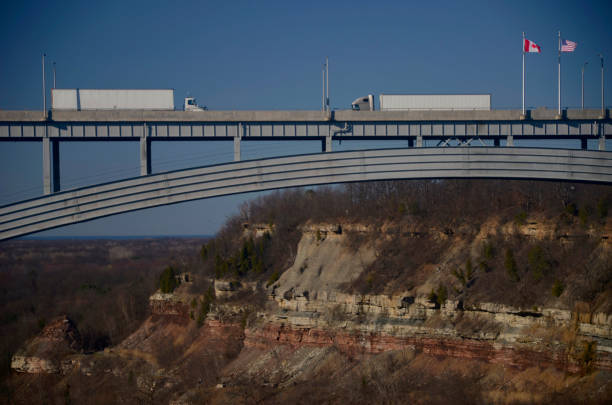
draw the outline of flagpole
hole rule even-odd
[[[561,53],[561,35],[559,30],[558,33],[558,114],[560,118],[561,116],[561,63],[560,65],[561,57],[560,59]]]
[[[525,116],[525,48],[525,34],[523,31],[522,52],[522,115]]]

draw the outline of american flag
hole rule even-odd
[[[562,38],[561,45],[561,52],[573,52],[575,49],[577,45],[575,42],[563,39]]]

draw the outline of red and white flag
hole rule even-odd
[[[560,51],[563,52],[573,52],[575,49],[577,45],[577,43],[569,40],[562,39],[561,42],[561,46]]]
[[[529,53],[533,52],[537,53],[541,53],[541,49],[539,45],[538,45],[534,42],[527,39],[524,39],[524,52]]]

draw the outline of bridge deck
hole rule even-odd
[[[463,111],[403,111],[383,112],[334,111],[330,113],[319,111],[206,111],[200,112],[164,111],[53,111],[48,120],[44,120],[41,111],[0,111],[0,140],[39,140],[46,137],[62,140],[136,140],[144,136],[155,140],[198,139],[227,139],[235,137],[254,140],[269,139],[308,139],[332,137],[336,139],[360,139],[433,137],[439,139],[450,137],[482,137],[581,138],[612,136],[612,123],[609,118],[602,119],[601,110],[566,110],[562,119],[557,119],[555,110],[539,109],[528,112],[527,119],[521,119],[521,110]],[[603,117],[609,117],[607,109]]]
[[[521,120],[522,110],[512,110],[468,111],[464,110],[450,111],[363,111],[339,110],[330,112],[297,110],[250,111],[246,110],[226,111],[217,111],[211,110],[199,112],[181,111],[116,110],[99,110],[81,111],[55,110],[50,112],[49,120],[56,122],[200,122],[309,122],[346,121],[355,122],[366,121],[370,122],[417,121],[516,121]],[[5,110],[0,112],[0,122],[36,122],[45,121],[42,111],[11,111]],[[563,119],[574,120],[596,120],[610,117],[608,109],[602,113],[602,109],[570,109],[564,111]],[[527,119],[537,121],[558,120],[557,111],[545,108],[540,108],[527,111]]]

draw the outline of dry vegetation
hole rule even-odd
[[[173,240],[151,239],[147,240],[99,241],[86,240],[56,241],[42,241],[26,240],[3,242],[0,246],[0,388],[5,395],[7,387],[1,382],[8,376],[11,356],[25,341],[38,333],[48,321],[59,315],[67,315],[75,322],[80,332],[84,351],[100,350],[107,346],[117,344],[138,327],[149,314],[148,298],[155,289],[158,278],[164,267],[169,264],[188,269],[198,263],[197,250],[204,240]]]
[[[511,404],[516,403],[603,404],[612,397],[612,389],[607,382],[610,378],[609,373],[602,372],[584,376],[568,376],[557,370],[532,368],[523,371],[467,359],[437,358],[409,350],[389,352],[377,355],[365,355],[351,356],[330,347],[321,357],[315,353],[311,354],[316,361],[304,362],[300,353],[308,350],[289,351],[281,348],[276,351],[278,366],[273,372],[258,375],[244,374],[236,377],[222,389],[201,387],[190,395],[191,403],[226,404],[247,404],[251,403],[274,404],[369,404],[373,403],[394,404]]]

